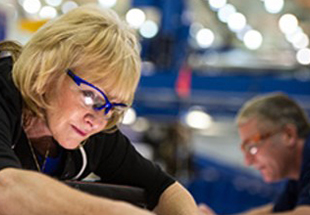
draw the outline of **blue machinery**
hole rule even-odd
[[[223,71],[215,72],[208,68],[204,71],[194,71],[188,69],[189,74],[185,79],[185,87],[189,88],[187,96],[180,96],[177,91],[178,82],[180,78],[180,71],[182,71],[190,51],[188,44],[189,30],[189,22],[184,15],[186,7],[186,1],[182,0],[132,0],[132,7],[137,7],[142,9],[146,7],[156,7],[161,13],[160,30],[156,37],[151,39],[146,39],[142,41],[142,59],[152,61],[155,65],[155,72],[150,75],[142,76],[136,98],[135,102],[138,114],[159,119],[173,120],[183,111],[194,105],[199,105],[212,115],[234,115],[244,102],[253,96],[260,94],[277,91],[285,92],[295,99],[310,113],[310,73],[307,68],[303,68],[303,72],[294,71],[293,69],[289,71],[280,71],[260,69],[244,71],[236,69],[232,69],[228,72]]]
[[[4,39],[5,39],[6,35],[6,29],[7,31],[6,27],[7,29],[6,17],[4,11],[1,11],[0,9],[0,41]]]

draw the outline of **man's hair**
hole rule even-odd
[[[264,120],[267,123],[271,123],[275,126],[282,127],[287,124],[292,124],[296,126],[299,138],[306,138],[310,131],[309,121],[305,112],[297,103],[286,95],[282,93],[273,93],[267,95],[255,97],[250,100],[243,105],[238,114],[236,118],[236,124],[240,125],[255,117],[259,123],[264,124]]]
[[[61,90],[61,86],[66,75],[66,70],[70,68],[78,75],[90,82],[98,84],[113,98],[117,98],[118,102],[122,102],[131,105],[133,100],[135,91],[140,77],[141,64],[140,57],[140,48],[136,37],[133,32],[124,22],[120,20],[116,13],[108,9],[101,9],[92,5],[86,5],[73,10],[47,23],[35,33],[28,43],[23,47],[19,47],[15,44],[11,42],[3,43],[2,48],[12,52],[12,56],[15,61],[13,68],[13,79],[15,84],[21,92],[25,103],[25,108],[33,114],[40,117],[44,117],[44,111],[48,107],[52,107],[48,103],[48,94],[55,93],[55,90]],[[111,128],[117,124],[122,116],[120,116],[108,123],[107,129]]]

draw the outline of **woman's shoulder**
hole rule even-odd
[[[8,114],[10,118],[17,115],[21,114],[22,105],[22,101],[20,93],[14,84],[13,80],[12,75],[13,62],[11,57],[4,57],[0,58],[0,101],[2,109]]]
[[[2,74],[2,71],[10,72],[12,69],[13,61],[12,57],[8,56],[3,56],[5,57],[0,57],[0,71]]]
[[[87,151],[91,151],[96,154],[102,152],[108,154],[118,150],[125,150],[129,146],[131,145],[129,140],[121,131],[117,130],[111,133],[100,132],[91,136],[86,142],[85,144],[85,148]]]
[[[13,61],[11,57],[9,56],[7,57],[0,57],[0,84],[3,85],[5,84],[3,83],[9,84],[13,83],[12,77]]]
[[[105,132],[103,131],[93,135],[89,138],[87,142],[102,144],[104,143],[123,142],[123,138],[125,137],[120,130],[116,130],[112,132]]]

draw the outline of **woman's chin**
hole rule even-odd
[[[76,141],[78,142],[69,141],[71,142],[64,142],[66,143],[59,142],[60,146],[61,146],[66,149],[71,150],[77,149],[80,145],[80,142]]]

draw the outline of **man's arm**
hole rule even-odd
[[[273,204],[270,204],[266,205],[252,209],[242,214],[250,215],[261,214],[271,214],[272,212]]]
[[[110,200],[93,196],[76,190],[65,185],[47,176],[36,172],[11,168],[7,168],[0,171],[0,215],[18,215],[22,214],[41,215],[41,214],[50,215],[60,214],[64,215],[68,214],[81,215],[97,214],[122,215],[126,214],[145,215],[150,215],[151,213],[145,210],[140,209],[123,202]]]
[[[263,215],[274,214],[272,211],[273,205],[271,204],[264,206],[257,208],[256,208],[245,213],[243,214],[248,215]],[[293,210],[281,213],[282,212],[275,214],[284,215],[301,215],[310,214],[310,207],[308,206],[298,206]]]
[[[296,207],[293,211],[286,212],[288,213],[283,213],[283,215],[285,214],[290,215],[288,214],[293,215],[301,215],[310,214],[310,207],[305,205],[301,206]],[[282,214],[281,212],[280,214]]]
[[[198,213],[198,209],[196,204],[193,198],[189,192],[180,184],[176,181],[175,183],[169,186],[162,194],[159,200],[158,204],[154,210],[157,214],[164,215],[172,214],[175,215],[197,215]]]

